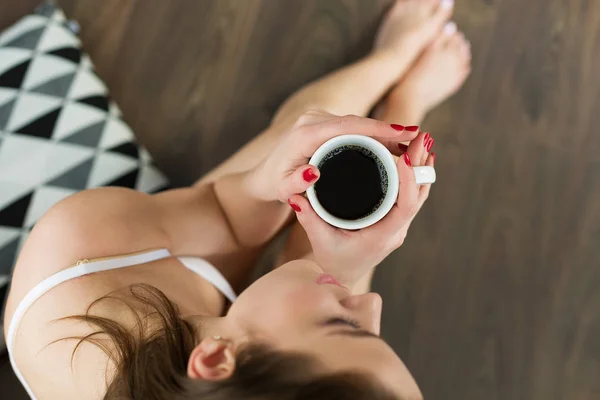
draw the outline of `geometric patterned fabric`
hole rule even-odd
[[[68,196],[85,189],[103,186],[121,186],[152,193],[165,189],[168,182],[153,162],[148,152],[137,144],[132,131],[124,121],[117,105],[109,98],[106,86],[98,77],[88,56],[81,51],[81,42],[73,31],[76,24],[66,19],[62,11],[46,3],[35,12],[0,34],[0,302],[1,306],[17,255],[35,222],[53,205]]]

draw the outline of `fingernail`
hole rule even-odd
[[[428,141],[430,140],[431,136],[429,133],[426,133],[425,137],[424,135],[424,139],[423,144],[426,149],[427,147]]]
[[[427,145],[427,151],[430,152],[435,142],[436,141],[432,138],[431,137]]]
[[[441,7],[445,9],[452,9],[454,5],[454,0],[441,0]]]
[[[288,203],[292,209],[296,212],[301,212],[301,209],[297,204],[293,203],[289,200],[288,199]]]
[[[404,129],[411,132],[415,132],[419,130],[419,127],[417,126],[409,126]]]
[[[406,128],[402,125],[396,124],[392,124],[390,125],[394,130],[399,131],[404,131],[405,129]]]
[[[311,182],[318,178],[316,174],[315,174],[311,168],[307,168],[303,173],[303,179],[307,182]]]
[[[405,152],[408,150],[408,146],[402,143],[398,143],[398,145],[399,149]]]
[[[404,153],[403,158],[404,156],[404,160],[407,166],[412,167],[412,164],[409,156],[408,153]]]
[[[456,33],[457,31],[457,24],[454,22],[453,21],[446,23],[446,24],[443,29],[444,34],[450,36]]]
[[[436,160],[436,154],[432,152],[431,155],[433,159],[434,164]]]

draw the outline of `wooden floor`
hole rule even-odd
[[[435,135],[439,177],[430,201],[418,218],[404,247],[386,261],[377,274],[375,287],[385,298],[384,334],[414,374],[428,400],[567,400],[600,399],[600,129],[600,1],[592,0],[459,0],[455,20],[473,43],[474,73],[460,94],[431,114],[424,126]],[[164,170],[179,184],[187,184],[224,159],[265,127],[280,102],[303,84],[365,53],[388,0],[142,0],[61,0],[69,15],[81,21],[84,43],[141,141],[148,146]]]

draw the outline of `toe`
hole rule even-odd
[[[453,50],[460,54],[461,59],[462,59],[466,62],[470,61],[471,57],[470,49],[470,45],[463,32],[459,32],[454,35],[450,41],[449,45]]]
[[[401,0],[396,0],[396,2],[390,6],[387,16],[394,16],[400,12],[404,6],[405,1]]]
[[[463,46],[464,42],[464,35],[460,32],[456,32],[451,38],[448,44],[449,47],[458,52],[460,51]]]
[[[465,38],[462,50],[462,53],[465,60],[470,63],[470,62],[472,58],[471,47],[471,43]]]
[[[445,24],[443,28],[443,34],[448,37],[452,37],[453,36],[457,33],[458,29],[457,25],[454,21],[450,21]]]
[[[441,0],[412,0],[415,4],[415,5],[421,8],[423,12],[426,12],[429,16],[433,13],[439,8],[439,4]],[[443,1],[447,1],[449,0],[445,0]]]
[[[419,14],[423,19],[430,18],[439,9],[439,5],[441,0],[396,0],[396,7],[400,2],[404,6],[408,5],[414,13]],[[445,0],[443,1],[449,1]]]
[[[457,30],[457,26],[455,22],[449,22],[444,25],[443,30],[439,34],[433,45],[435,47],[442,48],[446,48],[452,40],[456,34]]]
[[[430,12],[434,12],[438,8],[440,3],[442,0],[425,0],[420,1],[426,6],[428,7]],[[443,0],[443,1],[447,2],[449,0]],[[452,1],[454,0],[450,0]]]
[[[454,0],[436,0],[436,6],[432,10],[433,18],[441,24],[448,20],[451,16],[453,12],[454,8]]]

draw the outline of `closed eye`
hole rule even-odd
[[[330,331],[328,335],[342,336],[364,338],[375,338],[380,340],[384,340],[379,336],[366,330],[362,329],[359,322],[355,320],[343,317],[334,317],[336,318],[331,318],[320,324],[327,327],[334,326],[341,326],[350,327],[354,330],[348,330],[346,329]]]
[[[325,326],[349,326],[355,329],[361,329],[361,327],[360,323],[356,320],[350,319],[351,318],[339,317],[335,317],[327,320],[322,324]]]

